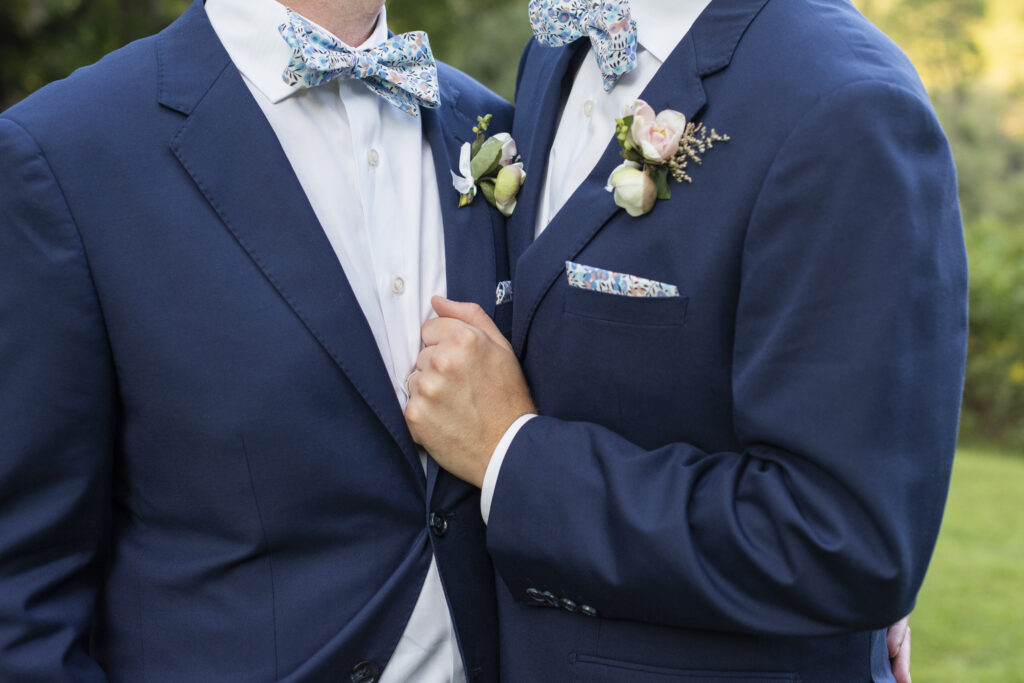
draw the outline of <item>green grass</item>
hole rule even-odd
[[[944,682],[999,683],[1024,682],[1024,458],[982,451],[961,450],[956,458],[948,506],[935,553],[912,619],[912,676],[917,683]]]

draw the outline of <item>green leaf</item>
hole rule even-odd
[[[478,180],[496,173],[500,166],[502,143],[492,137],[485,141],[479,151],[471,160],[471,174],[474,180]]]
[[[621,155],[624,159],[637,163],[641,163],[644,161],[642,155],[633,149],[623,149],[619,151]]]
[[[648,164],[645,169],[656,185],[658,192],[658,200],[671,199],[671,190],[668,183],[669,168],[665,165],[652,165]]]
[[[485,178],[479,181],[479,191],[483,194],[485,199],[493,206],[495,205],[495,181],[491,178]]]

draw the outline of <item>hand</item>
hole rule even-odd
[[[910,669],[911,643],[909,621],[909,615],[889,627],[887,634],[887,644],[893,675],[898,683],[911,683]]]
[[[484,311],[476,304],[452,302],[441,297],[434,297],[431,304],[440,317],[429,321],[422,327],[422,338],[425,345],[417,360],[416,369],[407,382],[410,398],[406,407],[405,418],[414,440],[425,448],[442,467],[462,479],[480,488],[493,451],[510,425],[522,415],[536,412],[524,376],[511,346]]]

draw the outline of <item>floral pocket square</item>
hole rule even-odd
[[[678,288],[674,285],[623,273],[615,272],[567,261],[565,265],[568,283],[572,287],[604,293],[632,297],[651,298],[679,297]]]
[[[509,303],[513,300],[512,281],[502,281],[497,284],[496,293],[496,305],[499,305]]]

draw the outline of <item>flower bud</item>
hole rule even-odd
[[[502,167],[495,180],[494,195],[495,205],[503,215],[507,217],[511,215],[515,208],[517,195],[525,181],[526,175],[522,163],[515,163]]]
[[[631,217],[638,217],[651,211],[657,199],[657,186],[650,176],[641,169],[638,164],[627,161],[619,166],[611,173],[606,190],[613,193],[615,204],[626,210]]]

